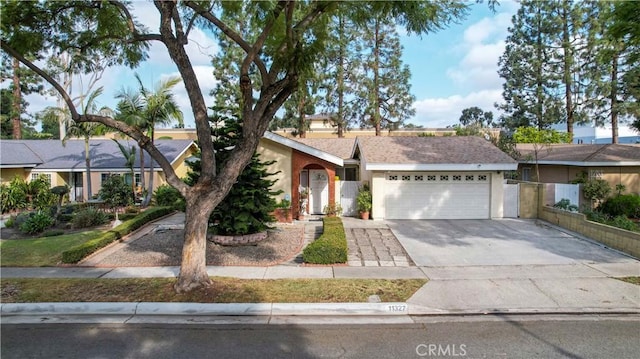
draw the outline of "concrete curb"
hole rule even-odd
[[[151,316],[158,315],[167,316],[397,316],[408,315],[408,304],[398,302],[376,303],[184,303],[128,302],[108,302],[80,303],[61,302],[57,303],[0,303],[0,312],[3,316],[82,315],[106,315]]]
[[[492,315],[586,315],[607,314],[640,315],[640,308],[591,308],[587,307],[581,308],[504,308],[478,309],[443,309],[431,308],[409,304],[408,314],[412,316],[469,316]]]

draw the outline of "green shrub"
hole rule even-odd
[[[603,200],[608,197],[611,192],[611,187],[608,182],[602,179],[591,179],[584,183],[583,187],[583,191],[585,198],[599,202]]]
[[[52,226],[55,222],[53,218],[46,213],[42,211],[38,211],[29,217],[25,222],[21,224],[19,228],[21,232],[28,234],[34,234],[42,232],[46,229]]]
[[[107,223],[108,219],[107,214],[100,210],[93,207],[88,207],[83,209],[76,212],[73,216],[71,223],[72,228],[76,229],[83,228],[91,227],[101,225]]]
[[[631,218],[640,218],[640,195],[632,194],[626,195],[618,195],[607,199],[599,208],[600,211],[612,217],[623,216]]]
[[[554,208],[557,208],[565,211],[576,212],[578,211],[578,206],[571,204],[569,199],[562,198],[560,201],[553,205]]]
[[[133,196],[131,186],[125,183],[124,177],[119,175],[110,175],[102,184],[99,195],[108,207],[113,208],[128,206],[133,203]]]
[[[616,216],[611,220],[606,223],[607,224],[612,226],[630,231],[638,231],[639,229],[638,225],[634,222],[624,216]]]
[[[119,214],[118,218],[122,221],[126,221],[134,218],[138,215],[135,213],[122,213],[124,214]]]
[[[73,218],[73,214],[61,214],[58,218],[59,221],[62,222],[70,222]]]
[[[82,244],[68,250],[62,253],[62,263],[76,263],[88,255],[109,244],[116,240],[118,240],[149,222],[173,212],[173,209],[169,207],[154,207],[146,210],[134,218],[123,223],[115,228],[92,239]]]
[[[4,223],[5,227],[9,228],[13,228],[15,225],[15,218],[14,216],[10,216]]]
[[[323,234],[316,240],[308,245],[303,252],[303,259],[305,263],[320,264],[326,264],[345,263],[347,260],[347,251],[348,253],[346,238],[342,221],[339,217],[325,217],[323,220]]]
[[[168,206],[180,211],[185,211],[186,205],[185,201],[183,197],[178,190],[173,187],[169,185],[162,185],[157,188],[153,195],[154,200],[156,205],[161,206]]]

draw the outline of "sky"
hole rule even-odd
[[[494,112],[494,119],[499,115],[493,104],[501,101],[502,82],[497,73],[499,57],[504,50],[504,45],[511,19],[519,5],[512,1],[502,1],[494,14],[486,4],[474,4],[467,18],[436,33],[419,36],[400,35],[403,48],[403,61],[411,70],[411,92],[416,98],[414,105],[417,114],[405,122],[430,128],[440,128],[457,123],[463,109],[474,106]],[[172,76],[178,76],[177,70],[160,43],[152,43],[149,54],[149,59],[135,69],[123,67],[108,68],[98,84],[103,87],[103,94],[98,100],[99,105],[114,108],[117,102],[114,94],[125,89],[137,89],[134,74],[138,73],[145,87],[151,88],[160,81]],[[212,74],[211,55],[218,50],[215,38],[202,30],[194,29],[190,35],[187,50],[206,98],[211,102],[208,92],[215,87],[216,81]],[[135,17],[153,31],[158,28],[158,13],[151,2],[133,1]],[[184,114],[186,128],[196,127],[183,84],[175,86],[174,95]],[[56,99],[52,96],[30,95],[25,98],[29,103],[28,112],[34,113],[47,107],[56,105]]]

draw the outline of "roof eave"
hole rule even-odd
[[[563,165],[567,166],[590,167],[625,167],[640,166],[640,161],[597,161],[592,162],[580,161],[558,161],[540,160],[536,163],[544,165]],[[520,160],[519,163],[524,164],[535,164],[535,161],[528,161]]]
[[[37,164],[27,163],[29,164],[4,164],[0,165],[0,168],[6,169],[19,168],[33,168],[39,165]]]
[[[517,170],[517,163],[489,163],[467,164],[406,164],[384,163],[367,163],[365,166],[365,170],[370,171],[504,171]]]
[[[341,167],[344,166],[344,160],[336,156],[301,143],[267,131],[263,137],[272,141],[318,158]]]

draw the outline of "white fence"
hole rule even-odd
[[[579,184],[563,184],[555,183],[555,203],[556,203],[563,199],[568,199],[572,205],[579,206],[580,193],[579,188]]]
[[[342,216],[355,216],[358,214],[357,209],[357,204],[356,200],[359,188],[360,188],[361,182],[357,181],[336,181],[336,197],[335,201],[341,205],[342,209]]]

